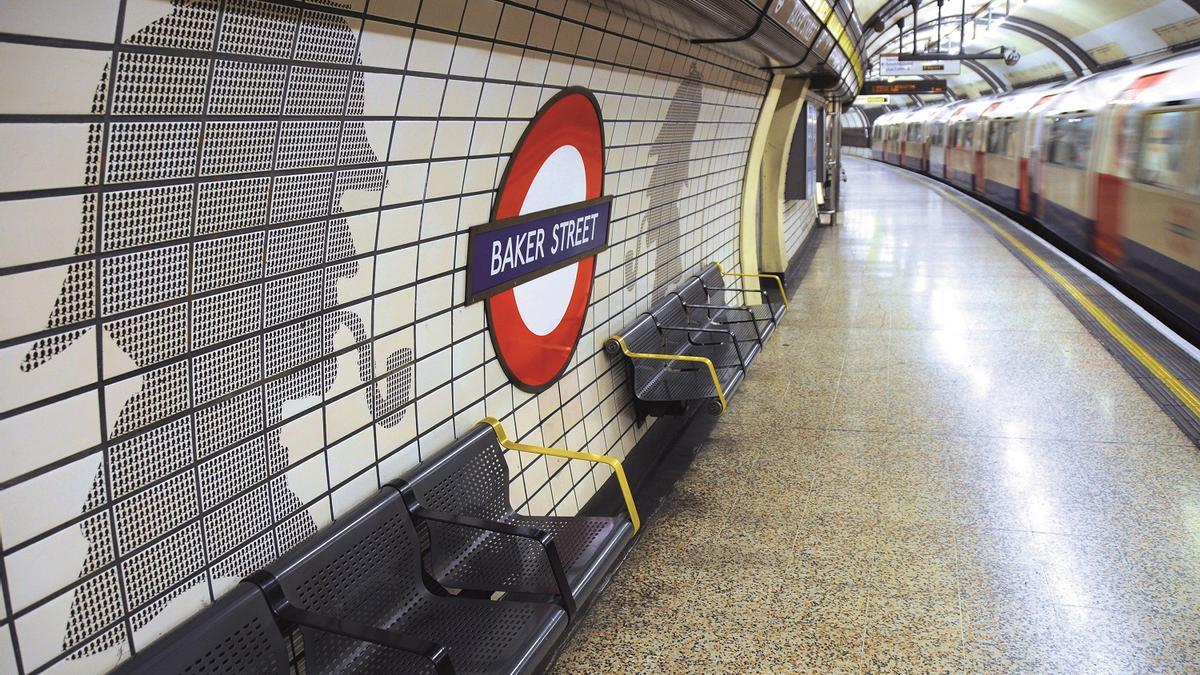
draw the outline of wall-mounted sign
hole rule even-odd
[[[886,77],[919,75],[944,76],[959,75],[961,71],[961,62],[956,60],[938,61],[901,61],[898,54],[885,54],[880,56],[879,61],[880,75]]]
[[[887,104],[890,100],[890,96],[867,96],[864,101],[868,104]]]
[[[944,94],[946,90],[946,81],[939,79],[925,79],[921,80],[912,80],[888,82],[884,81],[865,81],[860,95],[868,96],[873,95],[901,95]]]
[[[585,89],[574,87],[561,91],[542,107],[516,146],[499,187],[490,222],[471,229],[468,239],[467,302],[484,300],[492,341],[502,368],[517,387],[530,392],[543,391],[563,374],[577,345],[589,305],[595,266],[595,255],[607,247],[612,198],[602,196],[605,151],[600,110],[595,98]]]
[[[581,203],[532,213],[475,227],[469,231],[468,249],[467,303],[475,302],[544,275],[595,254],[607,246],[611,203],[611,196]]]
[[[768,9],[769,15],[773,19],[805,44],[810,44],[819,29],[820,25],[804,0],[772,0]]]

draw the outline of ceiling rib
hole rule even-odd
[[[1009,28],[1038,42],[1051,49],[1079,76],[1101,69],[1094,58],[1065,35],[1045,24],[1021,17],[1009,16],[1000,28]],[[901,10],[912,5],[911,0],[889,0],[867,20],[863,34],[865,43],[872,34],[869,29],[874,23],[879,22],[886,26],[892,15]],[[942,24],[961,21],[962,14],[950,13],[942,17]],[[936,0],[922,0],[914,13],[914,17],[925,7],[931,6]],[[1200,14],[1200,0],[1189,0],[1189,4]],[[937,25],[937,19],[918,26],[917,31],[924,27]],[[1019,27],[1026,30],[1018,30],[1014,27]]]
[[[1074,73],[1075,77],[1080,77],[1085,74],[1084,69],[1071,52],[1052,40],[1033,29],[1008,22],[999,28],[1007,30],[1029,37],[1054,52]]]
[[[962,61],[963,64],[973,71],[991,87],[994,92],[1003,92],[1011,90],[1010,86],[983,63],[976,61]]]
[[[1007,20],[1008,24],[1025,27],[1041,33],[1067,50],[1076,58],[1081,66],[1088,72],[1096,72],[1101,66],[1089,53],[1074,42],[1071,38],[1042,23],[1021,17],[1011,16]],[[1199,4],[1200,0],[1196,0]]]

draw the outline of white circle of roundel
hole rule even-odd
[[[583,158],[574,145],[564,145],[550,154],[539,168],[533,179],[520,209],[520,215],[553,208],[586,200],[587,178]],[[534,335],[545,336],[554,331],[562,321],[572,296],[578,270],[578,263],[574,263],[551,273],[523,283],[513,288],[517,310],[526,326]]]

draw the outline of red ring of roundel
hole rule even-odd
[[[554,150],[567,145],[574,145],[583,159],[586,178],[586,200],[601,197],[604,171],[604,144],[602,124],[598,104],[588,90],[574,87],[563,90],[543,106],[518,143],[502,179],[493,211],[492,221],[516,217],[538,170]],[[493,344],[501,365],[510,379],[521,389],[535,393],[544,390],[560,377],[567,366],[578,342],[590,300],[596,258],[592,256],[579,261],[575,284],[564,317],[556,328],[543,337],[528,330],[518,311],[513,290],[509,289],[488,298],[485,302]]]

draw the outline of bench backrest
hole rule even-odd
[[[653,317],[649,314],[641,314],[629,328],[621,334],[630,351],[645,353],[662,353],[670,350],[670,346],[664,335],[658,328]],[[642,365],[635,362],[635,366]]]
[[[421,553],[416,533],[400,495],[386,488],[341,517],[328,527],[265,569],[275,575],[288,598],[302,609],[381,628],[419,620],[424,598],[431,596],[421,577]],[[381,659],[395,662],[397,672],[426,672],[429,663],[412,655],[302,626],[306,671],[315,673],[358,672]]]
[[[659,326],[688,326],[690,318],[680,298],[673,294],[669,294],[652,309],[651,314]],[[663,338],[668,342],[686,342],[687,334],[677,331],[667,331]]]
[[[699,277],[693,277],[676,292],[678,297],[682,302],[692,307],[686,310],[688,319],[693,325],[704,325],[711,317],[713,311],[700,308],[700,306],[721,304],[712,301],[704,287],[704,284]]]
[[[492,521],[509,522],[515,514],[509,498],[510,474],[504,451],[491,425],[479,424],[405,482],[419,504],[425,508],[481,518]],[[531,540],[507,536],[493,536],[483,530],[426,521],[429,537],[431,567],[435,570],[456,570],[459,577],[470,576],[473,571],[493,579],[495,569],[524,569],[529,572],[550,573],[540,546]],[[488,553],[481,559],[471,554],[482,546]],[[476,565],[488,566],[486,570],[471,570]]]
[[[261,591],[253,584],[243,581],[217,600],[209,607],[154,642],[114,672],[124,675],[212,675],[232,673],[276,673],[285,674],[289,672],[289,656],[285,640]]]
[[[715,264],[710,263],[701,273],[698,278],[707,289],[709,304],[719,304],[721,305],[730,304],[727,296],[725,280],[722,274]]]
[[[723,278],[716,265],[710,263],[702,272],[684,284],[677,292],[669,294],[652,307],[650,311],[639,316],[621,335],[631,352],[676,354],[689,339],[685,332],[660,330],[657,326],[703,326],[708,320],[708,309],[686,310],[684,303],[699,305],[723,305],[726,292]],[[633,365],[636,372],[644,371],[652,376],[665,366],[667,362],[635,359]],[[612,355],[620,352],[610,345],[606,347]]]
[[[433,460],[423,465],[417,473],[405,481],[421,505],[430,509],[448,511],[493,520],[504,520],[512,511],[509,498],[510,474],[505,454],[491,426],[481,423],[465,436],[457,440]]]

